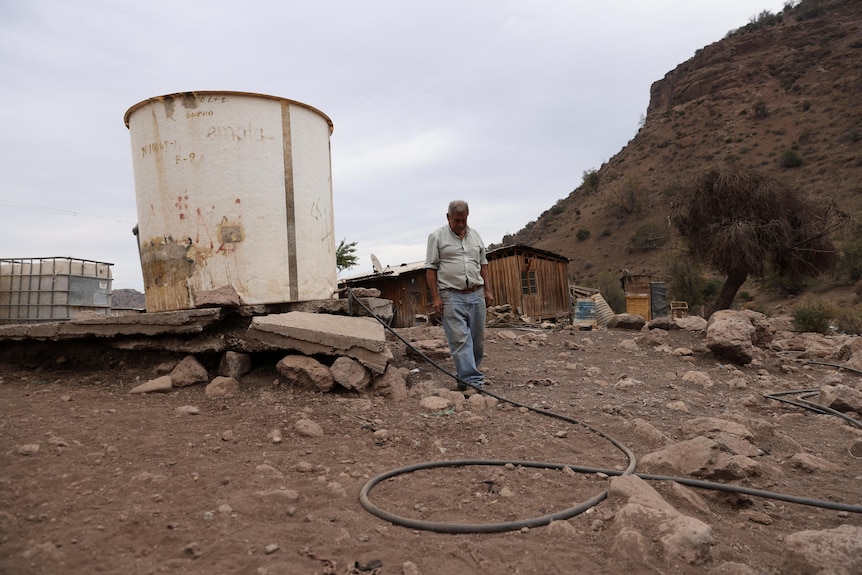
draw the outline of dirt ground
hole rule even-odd
[[[390,470],[423,462],[460,459],[533,460],[621,470],[628,464],[621,452],[586,428],[502,404],[487,411],[423,413],[416,395],[400,402],[351,393],[325,394],[292,388],[273,368],[277,358],[255,357],[255,370],[243,379],[240,398],[208,399],[201,384],[165,394],[129,395],[131,387],[154,377],[154,366],[166,357],[126,356],[94,350],[93,357],[73,356],[0,366],[0,572],[12,574],[171,573],[268,574],[457,574],[641,573],[727,573],[727,562],[750,565],[757,573],[778,573],[783,557],[783,539],[793,532],[862,524],[862,515],[770,500],[730,497],[699,490],[709,510],[679,509],[711,525],[715,542],[710,563],[702,566],[673,565],[658,557],[653,565],[631,565],[616,549],[614,516],[621,503],[608,500],[560,525],[488,534],[448,534],[394,525],[368,512],[359,502],[360,490],[369,479]],[[765,355],[762,366],[742,368],[746,385],[728,385],[731,371],[703,347],[704,334],[670,330],[662,339],[668,347],[694,349],[692,358],[622,344],[640,334],[619,330],[512,330],[520,339],[512,340],[491,328],[485,366],[494,393],[580,420],[618,439],[639,456],[655,450],[626,423],[642,417],[673,440],[681,440],[680,425],[692,417],[744,417],[767,421],[813,454],[837,465],[835,472],[805,472],[786,464],[792,453],[764,444],[762,460],[782,470],[782,476],[743,481],[751,487],[826,500],[860,504],[862,461],[847,451],[855,432],[838,418],[810,413],[763,398],[762,393],[812,387],[832,369]],[[427,521],[459,523],[498,523],[532,518],[571,507],[607,489],[608,477],[510,465],[442,468],[401,475],[378,484],[368,495],[375,505],[397,515]],[[455,382],[418,359],[396,352],[396,364],[411,369],[410,385],[431,379],[453,389]],[[684,382],[681,376],[690,369],[707,372],[716,383],[710,390]],[[300,418],[318,423],[325,433],[319,437],[298,436],[293,426]],[[678,507],[665,483],[651,484]],[[670,410],[667,405],[682,400],[689,412]],[[426,338],[428,334],[402,329],[406,337]],[[197,414],[177,409],[194,405]]]

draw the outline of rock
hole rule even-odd
[[[198,415],[200,412],[198,407],[191,405],[186,405],[175,408],[175,412],[178,414],[193,415]]]
[[[294,431],[299,435],[303,437],[321,437],[326,434],[323,429],[319,424],[307,419],[301,419],[294,424]]]
[[[706,501],[694,489],[687,487],[675,482],[668,482],[667,487],[670,494],[683,504],[702,516],[708,516],[712,513]]]
[[[443,411],[452,408],[453,404],[450,399],[436,396],[431,396],[421,399],[419,405],[421,410],[426,413],[434,413]]]
[[[611,328],[635,330],[639,330],[645,326],[645,319],[641,316],[637,314],[621,313],[623,314],[616,314],[608,320],[607,328]]]
[[[664,329],[658,328],[654,328],[642,335],[635,337],[634,340],[638,345],[642,346],[657,347],[663,345],[667,338],[668,332]]]
[[[271,431],[267,436],[273,444],[278,444],[282,443],[283,439],[282,433],[280,429],[276,428]]]
[[[635,528],[631,527],[622,527],[613,539],[612,550],[612,555],[626,561],[632,565],[637,565],[639,569],[646,573],[659,573],[663,571],[653,564],[656,558],[657,553],[652,552],[649,548],[648,538]]]
[[[657,447],[666,445],[671,442],[668,437],[651,424],[642,418],[637,418],[626,423],[626,426],[632,429],[636,438],[641,442],[648,447]]]
[[[448,344],[442,337],[437,339],[430,339],[412,342],[412,348],[407,348],[406,352],[408,356],[419,357],[422,355],[434,360],[446,360],[450,355]]]
[[[50,435],[46,441],[50,445],[61,448],[65,447],[69,447],[69,443],[64,439],[58,436]]]
[[[831,472],[843,470],[841,466],[832,463],[828,461],[805,452],[795,454],[790,458],[789,463],[791,467],[810,473],[819,472]]]
[[[620,525],[624,540],[630,539],[632,532],[639,534],[634,539],[641,550],[638,554],[643,554],[644,548],[649,546],[648,541],[654,541],[660,545],[662,552],[650,554],[662,556],[668,567],[683,562],[692,565],[702,565],[711,560],[711,551],[713,540],[710,526],[695,518],[682,514],[661,497],[646,481],[634,475],[614,477],[611,481],[608,493],[608,500],[622,499],[626,502],[615,515],[615,523]],[[618,548],[622,541],[616,542]]]
[[[179,362],[170,373],[171,380],[174,387],[181,387],[209,381],[207,370],[194,356],[189,355]]]
[[[774,521],[772,517],[765,513],[757,511],[751,510],[746,510],[741,513],[751,522],[758,523],[764,525],[771,525]]]
[[[684,382],[693,384],[704,388],[705,389],[710,389],[715,384],[709,376],[709,375],[701,371],[688,371],[681,377]]]
[[[226,351],[222,357],[218,369],[218,374],[222,376],[229,377],[239,380],[251,371],[252,365],[251,356],[246,353],[242,353],[231,351]]]
[[[719,434],[728,434],[737,436],[746,439],[753,439],[754,435],[751,431],[742,424],[717,418],[701,417],[697,417],[683,423],[681,430],[686,437],[694,437],[699,435],[703,435],[711,438]]]
[[[417,565],[411,561],[407,561],[402,564],[402,575],[422,575]]]
[[[754,333],[752,338],[752,342],[755,346],[765,348],[769,346],[774,338],[776,331],[765,314],[748,309],[743,309],[738,311],[740,315],[748,319],[748,320],[754,328]]]
[[[717,356],[743,365],[751,362],[754,357],[755,349],[753,343],[755,328],[746,316],[733,310],[721,310],[714,313],[708,323],[706,339],[706,346]]]
[[[280,360],[276,365],[277,371],[288,379],[294,386],[309,388],[324,392],[330,391],[334,387],[335,382],[328,368],[314,358],[303,355],[290,354]]]
[[[680,327],[673,318],[667,317],[660,317],[652,320],[646,324],[648,329],[652,330],[657,329],[666,330],[676,330],[680,329]]]
[[[297,491],[289,489],[274,489],[276,490],[260,491],[253,492],[253,496],[262,499],[276,503],[291,503],[296,502],[299,498],[299,494]]]
[[[471,412],[484,411],[488,409],[488,405],[487,401],[488,397],[478,393],[467,398],[466,403],[467,409],[471,411]]]
[[[775,334],[770,346],[772,350],[780,352],[790,352],[788,351],[800,352],[799,357],[805,359],[821,359],[831,356],[835,351],[835,344],[834,340],[820,334],[812,333],[800,333],[785,331],[780,331]]]
[[[205,396],[212,398],[232,398],[240,395],[240,385],[238,381],[232,377],[218,376],[211,381],[205,388]]]
[[[385,443],[390,439],[391,435],[388,429],[378,429],[371,435],[377,444],[381,444]]]
[[[707,320],[698,316],[691,316],[684,318],[677,318],[673,320],[681,329],[692,332],[699,332],[706,331],[708,324]]]
[[[376,377],[373,382],[372,388],[376,394],[385,397],[390,400],[399,401],[406,399],[408,395],[407,388],[407,378],[410,372],[405,368],[398,368],[393,365],[388,365],[382,374]]]
[[[347,390],[358,391],[363,391],[369,386],[372,381],[372,377],[370,371],[357,361],[351,358],[344,356],[339,356],[329,369],[332,376],[336,383]]]
[[[232,285],[226,285],[213,290],[194,292],[194,304],[195,308],[225,307],[228,308],[238,308],[241,304],[241,298]]]
[[[858,371],[862,371],[862,352],[855,352],[851,357],[847,359],[845,365],[849,368]]]
[[[850,338],[842,343],[839,348],[838,352],[834,355],[834,359],[842,361],[846,361],[854,355],[858,353],[862,353],[862,337],[858,336]]]
[[[129,393],[132,394],[141,394],[155,392],[167,392],[173,390],[173,383],[171,375],[165,375],[160,377],[150,380],[131,389]]]
[[[667,475],[689,475],[695,477],[720,480],[737,479],[762,475],[767,470],[750,458],[743,455],[734,455],[724,451],[718,442],[703,436],[699,436],[669,446],[646,455],[639,459],[643,469],[652,473]]]
[[[633,340],[623,340],[618,346],[619,350],[631,353],[636,352],[640,350],[637,343]]]
[[[833,386],[825,385],[820,387],[820,393],[817,403],[821,404],[841,412],[862,412],[862,391],[853,388],[845,385],[835,385]]]
[[[38,453],[40,449],[40,444],[26,444],[19,446],[16,450],[16,454],[27,456],[34,455]]]
[[[862,573],[862,528],[849,525],[842,525],[834,529],[817,531],[813,530],[797,532],[787,536],[784,543],[783,561],[779,573],[785,575],[809,574],[814,575],[850,575]]]

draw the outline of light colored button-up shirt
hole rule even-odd
[[[487,265],[486,250],[482,239],[477,231],[468,227],[463,239],[459,238],[447,224],[431,233],[428,238],[425,268],[437,270],[438,289],[449,289],[462,290],[485,284],[480,273],[481,265]]]

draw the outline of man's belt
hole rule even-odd
[[[479,289],[484,287],[484,285],[477,285],[463,290],[451,288],[442,288],[446,291],[450,291],[464,294],[471,293]]]

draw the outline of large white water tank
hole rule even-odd
[[[319,110],[296,101],[252,93],[202,91],[171,94],[148,99],[129,108],[124,119],[131,137],[138,221],[138,238],[148,312],[195,308],[196,293],[233,285],[243,304],[266,304],[331,298],[337,283],[329,137],[333,128],[331,120]]]

